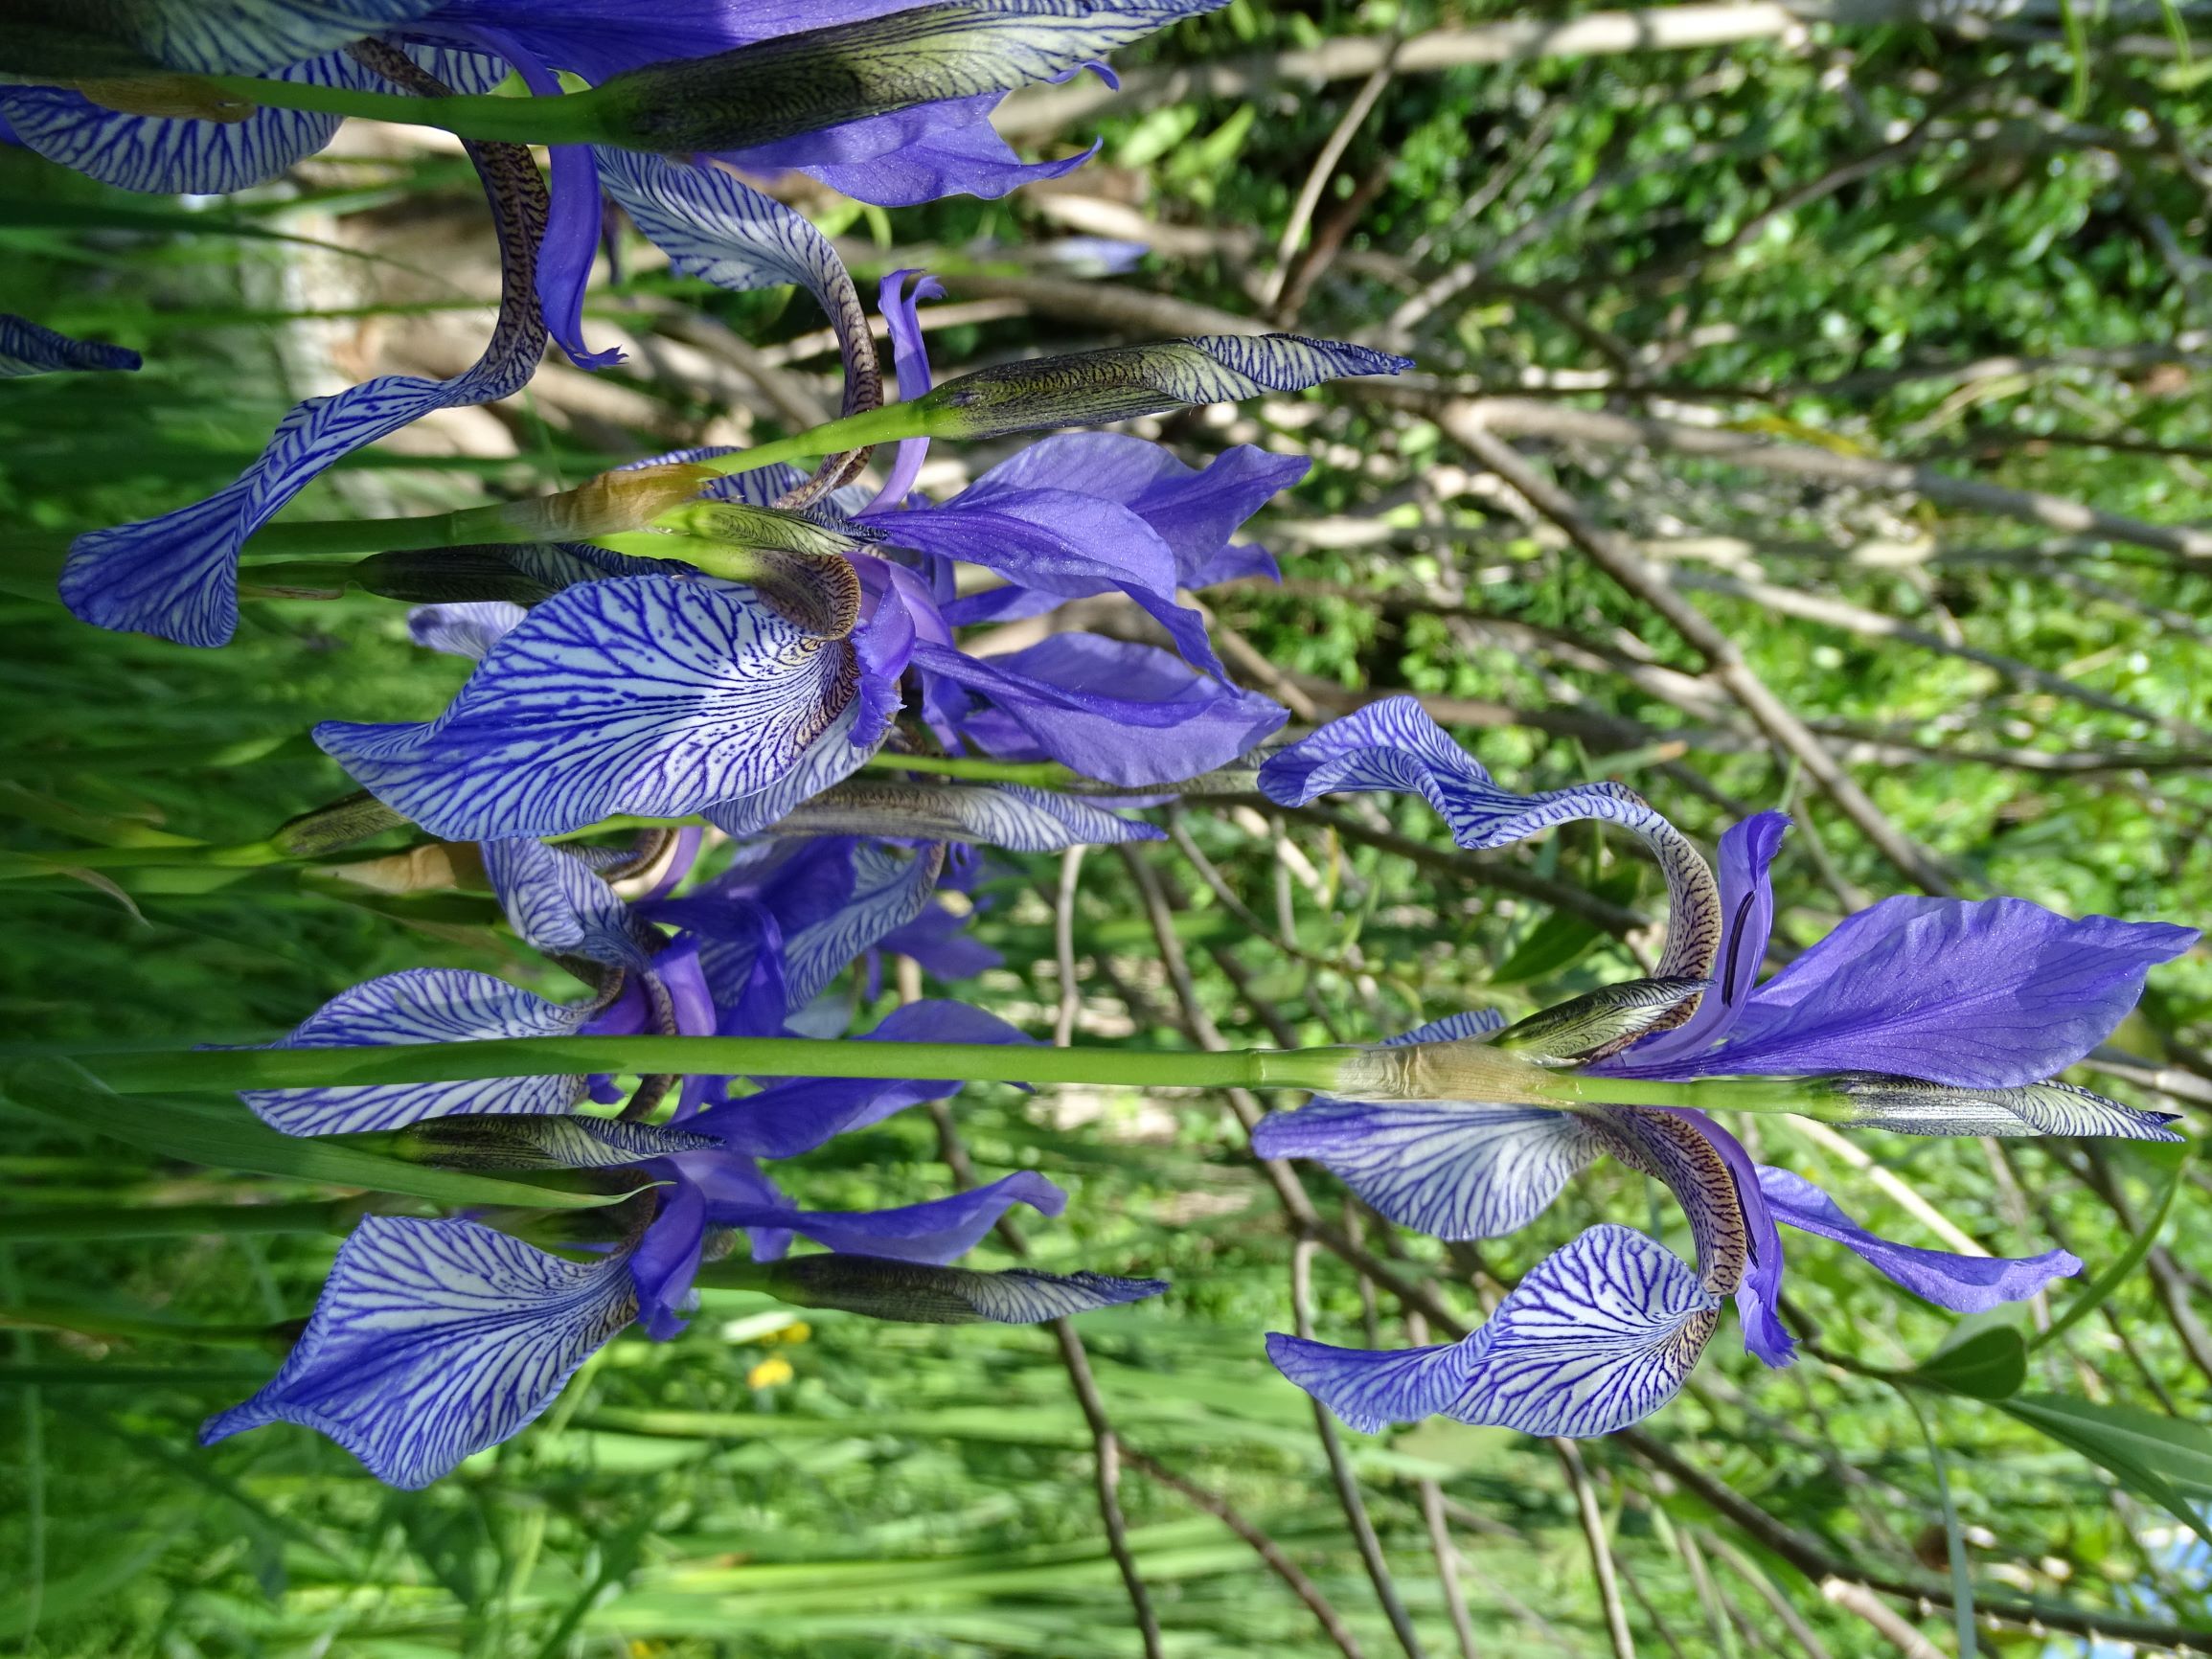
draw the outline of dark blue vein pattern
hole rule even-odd
[[[1392,697],[1377,701],[1270,757],[1260,769],[1260,789],[1278,804],[1301,806],[1333,791],[1382,790],[1422,795],[1446,820],[1458,845],[1469,850],[1492,849],[1526,838],[1560,824],[1587,818],[1610,822],[1634,834],[1653,851],[1664,874],[1670,894],[1670,925],[1657,977],[1709,978],[1722,933],[1719,888],[1709,866],[1692,843],[1637,795],[1609,780],[1526,796],[1504,790],[1428,716],[1415,698]],[[1695,1002],[1683,1004],[1678,1017],[1688,1018]]]
[[[1197,404],[1235,401],[1266,392],[1291,392],[1347,375],[1396,375],[1412,366],[1411,359],[1351,344],[1288,333],[1192,336],[1171,343],[1167,349],[1191,348],[1167,358],[1162,387],[1182,402]]]
[[[802,803],[845,781],[857,771],[879,744],[862,746],[852,741],[859,720],[859,700],[848,693],[835,718],[790,769],[763,787],[704,808],[707,821],[738,840],[752,836],[780,822]]]
[[[318,1048],[448,1042],[495,1038],[575,1035],[590,1016],[590,1010],[555,1004],[488,974],[446,968],[418,968],[388,975],[351,989],[327,1004],[273,1048]],[[289,1135],[313,1135],[387,1129],[457,1113],[511,1114],[561,1113],[584,1097],[585,1083],[581,1075],[539,1078],[243,1091],[240,1097],[265,1123]]]
[[[822,920],[797,932],[786,943],[784,956],[787,1009],[796,1011],[811,1001],[844,968],[888,934],[913,920],[927,906],[942,873],[946,849],[940,842],[911,853],[872,841],[855,845],[853,855],[854,885],[851,898]]]
[[[483,843],[482,853],[487,874],[513,929],[526,943],[542,951],[568,954],[622,967],[643,970],[650,964],[645,934],[625,901],[587,863],[574,854],[533,838],[506,838]]]
[[[298,405],[283,419],[262,457],[231,485],[205,500],[148,520],[84,534],[73,544],[59,585],[64,603],[81,620],[103,627],[144,632],[189,645],[213,648],[228,641],[237,626],[237,558],[245,541],[332,463],[435,410],[499,400],[528,384],[547,343],[536,294],[536,259],[546,222],[545,188],[528,150],[511,145],[476,144],[467,147],[484,181],[501,248],[502,290],[498,316],[485,352],[467,372],[443,382],[403,375],[383,376]],[[489,75],[491,60],[473,54],[432,53],[423,57],[458,75],[473,67]]]
[[[735,292],[787,284],[803,286],[818,301],[839,340],[846,380],[842,410],[846,415],[881,404],[881,381],[867,315],[852,278],[828,239],[806,218],[718,168],[677,161],[660,155],[597,146],[593,151],[603,184],[646,237],[670,256],[673,269]],[[759,505],[804,506],[841,482],[846,463],[832,455],[813,477]]]
[[[141,354],[126,348],[75,339],[18,315],[0,312],[0,379],[54,372],[113,371],[133,372],[142,366]]]
[[[148,57],[174,70],[210,75],[258,75],[336,48],[380,30],[419,19],[437,9],[442,0],[122,0],[101,7],[103,26],[125,34]]]
[[[1842,1073],[1825,1080],[1857,1109],[1849,1124],[1904,1133],[1937,1136],[2041,1136],[2100,1137],[2174,1142],[2184,1139],[2168,1126],[2178,1115],[2134,1109],[2075,1085],[2051,1080],[2008,1088],[1975,1089],[1884,1074]]]
[[[1269,1359],[1286,1377],[1311,1395],[1347,1424],[1360,1432],[1377,1433],[1389,1424],[1416,1421],[1445,1412],[1463,1393],[1474,1358],[1486,1339],[1483,1328],[1459,1342],[1407,1350],[1375,1351],[1346,1349],[1283,1333],[1270,1333],[1266,1340]]]
[[[1386,1218],[1438,1239],[1462,1239],[1496,1237],[1516,1231],[1547,1208],[1570,1178],[1608,1148],[1606,1137],[1589,1120],[1574,1112],[1456,1102],[1391,1104],[1319,1099],[1300,1110],[1271,1114],[1252,1133],[1252,1151],[1263,1157],[1306,1159],[1320,1163]]]
[[[343,1246],[304,1335],[273,1380],[245,1403],[210,1419],[201,1429],[202,1444],[278,1421],[321,1431],[352,1452],[379,1479],[405,1489],[426,1486],[473,1454],[513,1436],[540,1413],[586,1358],[635,1318],[635,1294],[627,1259],[620,1255],[580,1265],[469,1221],[366,1217]]]
[[[465,602],[419,606],[409,611],[408,625],[413,643],[428,648],[479,661],[528,614],[523,606],[504,600]]]
[[[584,583],[547,600],[493,648],[443,715],[431,722],[385,725],[325,722],[314,729],[314,739],[377,798],[443,839],[480,840],[566,833],[618,813],[672,819],[765,789],[793,773],[844,710],[855,681],[848,645],[811,637],[733,583],[640,576]]]
[[[57,87],[0,88],[0,112],[23,144],[47,159],[118,188],[143,193],[221,194],[267,181],[330,144],[342,117],[263,107],[235,123],[133,115],[97,104],[72,89]],[[343,54],[332,53],[278,69],[268,79],[309,84],[358,88],[380,85]]]
[[[1577,1439],[1608,1433],[1652,1415],[1677,1392],[1717,1325],[1719,1301],[1674,1254],[1631,1229],[1603,1223],[1540,1261],[1482,1326],[1459,1343],[1396,1352],[1348,1350],[1279,1333],[1268,1337],[1268,1355],[1282,1373],[1353,1426],[1368,1432],[1441,1413],[1462,1421]]]
[[[1085,802],[1023,785],[969,785],[870,779],[847,782],[784,814],[776,823],[779,833],[875,835],[956,841],[1028,852],[1058,851],[1073,845],[1105,845],[1164,838],[1164,832],[1151,825],[1104,810]]]
[[[1704,1288],[1677,1257],[1637,1231],[1601,1223],[1539,1262],[1502,1303],[1478,1333],[1484,1338],[1462,1395],[1448,1413],[1461,1421],[1513,1428],[1532,1434],[1584,1438],[1608,1433],[1646,1418],[1674,1398],[1717,1326],[1720,1298]]]

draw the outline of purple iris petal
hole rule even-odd
[[[967,979],[1004,965],[1004,954],[974,939],[968,931],[969,917],[957,915],[938,904],[924,910],[920,917],[878,941],[878,950],[911,957],[930,976],[949,983]]]
[[[1060,160],[1024,165],[991,125],[990,116],[1004,95],[993,93],[941,101],[767,144],[720,153],[719,158],[755,175],[801,171],[854,198],[887,207],[911,206],[956,193],[994,199],[1026,183],[1061,177],[1087,163],[1097,148]]]
[[[1647,1417],[1670,1400],[1696,1363],[1713,1328],[1717,1301],[1679,1259],[1638,1232],[1606,1223],[1590,1229],[1539,1263],[1480,1328],[1457,1344],[1394,1352],[1355,1352],[1282,1335],[1268,1337],[1269,1356],[1284,1374],[1354,1426],[1369,1430],[1442,1413],[1463,1421],[1577,1439],[1608,1433]]]
[[[700,1260],[706,1226],[707,1201],[700,1188],[691,1181],[680,1180],[660,1190],[659,1206],[628,1261],[635,1286],[639,1320],[651,1339],[666,1342],[681,1332]],[[692,1160],[707,1154],[691,1154]]]
[[[504,600],[434,604],[416,607],[408,613],[409,634],[416,645],[480,662],[499,641],[528,615],[524,607]]]
[[[773,1206],[714,1205],[712,1217],[726,1224],[749,1226],[779,1225],[841,1253],[933,1263],[947,1263],[975,1245],[1015,1203],[1025,1203],[1049,1217],[1063,1211],[1067,1195],[1052,1182],[1035,1171],[1023,1170],[964,1193],[924,1203],[884,1210],[854,1212],[811,1212]]]
[[[1785,1261],[1775,1215],[1771,1213],[1764,1192],[1763,1175],[1735,1136],[1702,1113],[1689,1108],[1661,1108],[1696,1126],[1721,1154],[1734,1179],[1749,1244],[1750,1261],[1734,1296],[1746,1350],[1769,1366],[1779,1368],[1794,1363],[1796,1342],[1780,1320],[1778,1308]]]
[[[636,1309],[629,1269],[620,1256],[580,1265],[471,1222],[369,1216],[343,1245],[304,1335],[273,1380],[244,1403],[209,1419],[200,1432],[203,1444],[280,1420],[317,1429],[353,1452],[378,1478],[399,1488],[420,1488],[449,1472],[465,1459],[515,1434],[540,1413],[586,1358],[631,1321]]]
[[[894,349],[899,400],[910,402],[928,392],[933,384],[925,342],[919,320],[918,307],[921,300],[944,297],[945,289],[935,277],[904,267],[882,278],[878,290],[878,308],[885,321]],[[927,437],[902,439],[897,446],[894,463],[883,486],[863,511],[880,511],[902,507],[913,489],[928,448]],[[917,278],[909,290],[905,279]]]
[[[1856,914],[1752,993],[1724,1045],[1666,1066],[1662,1075],[1805,1074],[1856,1070],[1903,1075],[1968,1087],[2005,1088],[2049,1078],[2087,1056],[2134,1006],[2149,968],[2184,953],[2199,936],[2196,929],[2162,923],[2132,923],[2099,916],[2070,920],[2030,902],[2009,898],[1976,901],[1898,896]]]
[[[1485,1105],[1462,1102],[1383,1104],[1320,1098],[1302,1109],[1268,1115],[1252,1132],[1252,1151],[1263,1158],[1305,1158],[1319,1162],[1387,1219],[1446,1240],[1491,1238],[1516,1231],[1546,1209],[1570,1178],[1608,1148],[1601,1129],[1581,1115],[1538,1107]]]
[[[1212,682],[1157,648],[1082,634],[1057,634],[1025,650],[980,661],[936,646],[917,645],[916,665],[988,696],[1003,724],[968,716],[964,726],[979,744],[1003,754],[1017,749],[1042,753],[1089,777],[1132,787],[1179,781],[1226,764],[1280,727],[1288,713],[1264,697]]]
[[[1163,445],[1119,433],[1068,433],[1045,437],[986,472],[972,489],[987,493],[1001,489],[1068,489],[1122,505],[1146,522],[1173,552],[1179,585],[1189,590],[1248,575],[1275,576],[1274,562],[1263,548],[1229,546],[1229,537],[1273,495],[1299,483],[1311,466],[1306,457],[1276,455],[1243,444],[1214,457],[1202,469],[1189,466]]]
[[[760,1092],[703,1113],[685,1125],[695,1132],[715,1135],[736,1149],[763,1157],[785,1158],[814,1150],[836,1135],[876,1124],[911,1105],[954,1095],[966,1086],[954,1080],[804,1079],[775,1083]],[[947,1001],[924,1000],[897,1009],[861,1040],[894,1042],[1028,1043],[1035,1040],[985,1011]]]
[[[942,506],[916,508],[886,521],[885,527],[898,544],[1000,571],[1015,585],[1061,597],[1083,597],[1119,589],[1129,596],[1163,626],[1186,659],[1219,675],[1222,670],[1198,613],[1175,602],[1178,575],[1174,553],[1142,518],[1126,507],[1072,489],[987,487],[981,483]]]
[[[1771,934],[1774,902],[1768,872],[1790,822],[1782,812],[1764,811],[1728,829],[1720,840],[1718,863],[1723,932],[1715,971],[1716,988],[1701,997],[1691,1018],[1681,1026],[1643,1039],[1622,1055],[1591,1068],[1609,1075],[1641,1076],[1643,1066],[1663,1066],[1705,1050],[1725,1036],[1737,1024],[1761,971]]]
[[[549,148],[550,198],[548,218],[539,249],[536,281],[543,321],[550,335],[578,368],[595,372],[625,360],[619,348],[594,352],[583,343],[582,311],[600,240],[603,218],[603,199],[592,149],[586,145],[559,145]],[[534,97],[563,96],[562,84],[518,33],[511,30],[484,30],[477,32],[513,64]]]
[[[2084,1263],[2065,1250],[2054,1250],[2027,1259],[1973,1257],[1901,1245],[1875,1236],[1851,1219],[1826,1193],[1800,1176],[1773,1167],[1759,1166],[1758,1181],[1774,1217],[1790,1226],[1844,1244],[1894,1282],[1937,1306],[1962,1313],[1973,1313],[2034,1296],[2054,1279],[2077,1274]]]

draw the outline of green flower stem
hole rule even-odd
[[[354,1048],[232,1049],[80,1054],[74,1058],[116,1093],[371,1085],[594,1073],[960,1080],[1153,1088],[1286,1088],[1384,1101],[1480,1101],[1566,1109],[1579,1104],[1650,1105],[1834,1115],[1816,1092],[1773,1079],[1666,1083],[1599,1078],[1548,1070],[1476,1044],[1192,1053],[1085,1047],[1052,1049],[978,1044],[647,1035],[527,1038]]]
[[[1052,789],[1097,787],[1096,783],[1059,763],[1048,761],[1028,762],[992,761],[979,758],[925,756],[878,751],[862,762],[864,768],[887,771],[923,773],[949,778],[1021,784]]]
[[[281,556],[324,559],[336,556],[499,543],[516,544],[580,537],[548,533],[542,526],[561,520],[557,495],[436,513],[377,519],[304,520],[267,524],[245,544],[245,557]],[[827,454],[923,435],[926,420],[912,405],[900,403],[861,412],[777,441],[698,463],[717,476],[733,476],[781,463],[809,461]],[[622,534],[623,527],[606,524],[600,534]],[[642,519],[627,528],[635,531],[651,528]],[[331,568],[325,565],[316,574],[328,577]]]
[[[58,1304],[0,1304],[0,1328],[57,1329],[94,1338],[118,1338],[253,1347],[283,1347],[288,1336],[282,1329],[264,1325],[198,1325],[99,1307]]]
[[[1243,1051],[1216,1054],[1088,1048],[1060,1050],[998,1045],[652,1036],[500,1039],[438,1045],[86,1054],[76,1057],[118,1094],[147,1093],[174,1088],[242,1089],[396,1083],[591,1073],[824,1077],[1174,1087],[1247,1087],[1329,1088],[1352,1050]]]
[[[194,79],[236,99],[261,106],[431,126],[466,139],[530,145],[621,143],[621,136],[610,117],[609,102],[596,88],[557,97],[456,95],[435,99],[239,76],[212,76]]]
[[[0,882],[51,877],[77,870],[101,870],[153,867],[254,868],[289,862],[295,856],[266,841],[230,846],[188,843],[157,846],[79,848],[46,852],[0,852]]]

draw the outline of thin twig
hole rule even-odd
[[[1319,1589],[1268,1534],[1245,1517],[1224,1498],[1185,1478],[1136,1448],[1124,1443],[1121,1454],[1128,1465],[1176,1492],[1221,1522],[1244,1540],[1306,1604],[1346,1659],[1365,1659],[1356,1637]]]
[[[1628,1622],[1613,1557],[1595,1489],[1578,1446],[1570,1440],[1555,1438],[1550,1443],[1565,1472],[1576,1500],[1579,1516],[1587,1542],[1594,1574],[1615,1659],[1634,1659],[1634,1642]]]
[[[1316,1428],[1349,1526],[1379,1600],[1407,1659],[1425,1659],[1425,1650],[1398,1594],[1334,1420],[1327,1408],[1316,1399],[1311,1401]],[[1311,1311],[1311,1263],[1314,1243],[1302,1238],[1293,1244],[1291,1259],[1291,1300],[1295,1329],[1300,1337],[1311,1341],[1313,1329]]]

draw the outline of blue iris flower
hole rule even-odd
[[[800,1156],[916,1103],[959,1093],[952,1079],[770,1079],[732,1100],[725,1079],[691,1079],[665,1124],[579,1115],[586,1096],[620,1100],[604,1079],[562,1077],[425,1084],[250,1091],[243,1098],[265,1121],[292,1135],[408,1129],[437,1157],[495,1169],[520,1130],[533,1166],[598,1170],[642,1189],[613,1213],[627,1222],[595,1260],[576,1261],[473,1221],[368,1217],[343,1246],[300,1343],[266,1388],[204,1425],[206,1442],[281,1420],[314,1427],[352,1450],[383,1481],[421,1487],[531,1422],[590,1354],[633,1323],[662,1341],[684,1329],[698,1270],[742,1235],[756,1263],[781,1263],[797,1236],[826,1247],[866,1292],[826,1304],[909,1317],[1038,1321],[1159,1293],[1161,1283],[1087,1274],[980,1273],[948,1267],[1017,1203],[1056,1216],[1066,1196],[1047,1178],[1028,1170],[946,1197],[863,1213],[806,1210],[782,1191],[761,1162]],[[582,1032],[833,1033],[817,993],[859,955],[913,925],[928,901],[944,851],[847,838],[795,838],[740,850],[736,865],[681,898],[667,898],[690,855],[683,846],[635,902],[620,897],[593,865],[599,856],[520,839],[485,845],[482,861],[513,930],[530,944],[605,978],[592,1002],[564,1007],[484,974],[431,968],[390,975],[341,994],[283,1041],[292,1045],[402,1043]],[[1015,1027],[957,1003],[923,1000],[896,1010],[861,1040],[1026,1043]],[[804,1256],[789,1264],[803,1290],[820,1261]]]
[[[1761,813],[1722,836],[1718,881],[1674,828],[1619,784],[1592,784],[1524,798],[1501,789],[1409,699],[1397,697],[1333,723],[1266,762],[1261,788],[1281,804],[1302,804],[1334,789],[1418,792],[1441,811],[1463,848],[1494,848],[1575,818],[1613,821],[1647,840],[1669,876],[1672,922],[1660,974],[1708,986],[1687,1019],[1586,1062],[1590,1074],[1676,1079],[1716,1075],[1825,1077],[1876,1125],[1921,1134],[2087,1134],[2173,1141],[2166,1120],[2047,1079],[2084,1057],[2135,1005],[2149,968],[2189,949],[2196,929],[2095,917],[2072,920],[2022,900],[1896,898],[1859,913],[1762,984],[1773,911],[1768,871],[1788,825],[1780,813]],[[1276,1334],[1268,1346],[1276,1366],[1351,1423],[1369,1430],[1435,1414],[1555,1436],[1608,1433],[1657,1411],[1685,1380],[1733,1295],[1749,1350],[1770,1365],[1789,1364],[1794,1344],[1776,1314],[1784,1265],[1778,1223],[1844,1244],[1895,1283],[1938,1307],[1969,1313],[2025,1298],[2082,1264],[2063,1249],[2023,1260],[1955,1256],[1877,1238],[1802,1176],[1756,1164],[1726,1130],[1699,1111],[1601,1106],[1565,1111],[1470,1102],[1383,1103],[1324,1098],[1260,1125],[1256,1152],[1318,1161],[1389,1219],[1448,1239],[1500,1236],[1532,1221],[1592,1159],[1608,1153],[1665,1183],[1684,1208],[1697,1251],[1694,1268],[1637,1231],[1597,1226],[1540,1262],[1476,1330],[1459,1342],[1400,1352],[1357,1352]],[[1472,1013],[1410,1034],[1398,1041],[1485,1037],[1505,1022]]]
[[[702,576],[678,561],[593,555],[582,580],[529,611],[470,609],[466,620],[487,646],[480,668],[440,719],[398,726],[326,722],[315,737],[365,788],[432,832],[453,839],[557,835],[620,813],[671,818],[700,812],[732,835],[750,836],[854,774],[884,741],[913,679],[921,716],[949,752],[1058,761],[1091,778],[1137,789],[1198,775],[1246,753],[1287,717],[1272,701],[1223,683],[1197,613],[1179,603],[1177,590],[1273,568],[1264,552],[1229,540],[1270,493],[1302,476],[1305,463],[1241,446],[1194,470],[1154,445],[1115,435],[1070,435],[1035,443],[942,506],[911,494],[920,452],[904,443],[879,497],[846,489],[810,511],[818,526],[845,535],[860,595],[856,625],[839,631],[779,609],[749,585]],[[997,657],[974,658],[955,645],[956,625],[1032,615],[1078,595],[1127,592],[1162,623],[1184,652],[1072,632]],[[1248,368],[1292,385],[1397,364],[1356,348],[1270,339],[1246,343]],[[904,391],[927,385],[912,294],[894,277],[884,290]],[[768,467],[716,482],[709,497],[766,507],[806,484],[795,468]],[[735,180],[718,180],[715,213],[695,222],[701,248],[736,245],[744,236]],[[985,566],[1006,580],[996,592],[961,598],[953,576],[957,559]],[[1032,852],[1068,844],[1065,834],[1020,841],[1002,831],[991,839]]]
[[[243,544],[333,462],[440,408],[493,401],[515,394],[534,374],[549,334],[581,366],[601,368],[620,357],[582,342],[581,310],[600,231],[602,196],[611,197],[681,271],[736,290],[795,283],[814,294],[840,333],[848,369],[847,413],[875,397],[874,354],[852,282],[827,240],[802,218],[704,157],[674,158],[580,145],[553,146],[550,200],[524,150],[470,146],[492,200],[505,272],[500,322],[482,360],[451,380],[388,375],[294,408],[258,463],[216,496],[154,518],[80,537],[60,584],[65,603],[85,622],[206,647],[225,644],[235,629],[237,558]],[[559,92],[558,70],[594,80],[648,62],[703,57],[807,30],[900,11],[883,1],[732,8],[717,0],[550,0],[522,5],[487,0],[353,0],[349,6],[295,9],[272,0],[262,27],[228,42],[201,38],[186,0],[152,9],[168,26],[163,60],[178,67],[385,91],[392,85],[343,48],[347,37],[374,36],[455,93],[485,93],[515,71],[540,95]],[[0,85],[0,123],[40,154],[125,189],[218,194],[269,179],[331,141],[339,117],[264,108],[237,123],[132,115],[95,104],[70,86]],[[995,95],[934,102],[720,158],[762,170],[809,170],[864,199],[902,203],[961,192],[999,195],[1026,178],[1064,172],[1086,158],[1023,168],[988,125]],[[1101,50],[1215,6],[1220,0],[1119,0],[1075,9],[1065,0],[996,0],[1010,19],[1035,21],[1038,39],[1009,37],[993,72],[1004,87],[1073,74]],[[268,55],[311,40],[318,53],[296,60]]]

